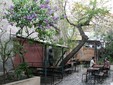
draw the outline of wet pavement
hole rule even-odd
[[[91,80],[86,83],[85,80],[85,79],[84,77],[82,82],[82,74],[86,72],[86,68],[82,67],[84,66],[79,66],[78,71],[79,72],[73,72],[67,76],[66,76],[62,79],[63,80],[57,83],[56,82],[53,84],[57,85],[113,85],[113,84],[111,84],[113,81],[113,65],[112,65],[110,70],[110,74],[109,77],[103,78],[105,79],[100,82],[97,82],[95,83],[91,81]],[[55,83],[56,83],[57,84],[55,84]]]

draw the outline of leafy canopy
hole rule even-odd
[[[58,20],[61,19],[63,19],[63,16],[56,16],[55,13],[57,11],[57,7],[53,8],[55,7],[51,7],[50,2],[49,0],[38,0],[40,1],[36,0],[13,0],[14,5],[9,8],[7,14],[6,12],[6,17],[11,24],[13,25],[15,24],[16,26],[22,28],[20,29],[27,28],[35,28],[35,31],[39,32],[40,36],[42,35],[40,34],[46,34],[46,31],[44,30],[51,28],[56,28],[54,29],[58,30],[56,26],[54,25],[56,25]]]

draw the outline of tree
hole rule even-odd
[[[6,15],[7,20],[8,18],[9,24],[10,22],[13,26],[15,24],[16,26],[20,28],[20,30],[16,33],[18,34],[22,34],[22,30],[26,30],[25,31],[28,35],[29,33],[28,29],[34,29],[35,32],[38,32],[39,36],[39,38],[40,38],[44,39],[46,32],[46,30],[52,28],[50,27],[55,28],[56,31],[60,31],[59,30],[55,25],[57,22],[59,18],[64,17],[62,16],[57,16],[55,15],[56,9],[53,10],[50,5],[49,3],[51,2],[48,0],[38,0],[40,1],[34,0],[30,0],[32,1],[26,0],[13,0],[14,4],[14,6],[11,6]]]
[[[25,38],[27,39],[31,34],[32,36],[32,34],[37,32],[38,33],[37,37],[42,40],[46,40],[48,37],[53,36],[50,34],[53,34],[57,32],[58,34],[59,30],[56,25],[58,20],[61,19],[63,19],[63,15],[59,16],[56,16],[55,13],[57,10],[52,7],[51,8],[50,1],[48,0],[13,0],[14,5],[11,6],[10,9],[9,8],[6,14],[6,17],[11,25],[16,25],[14,26],[19,27],[19,31],[15,34],[18,36],[18,35],[23,36],[23,31],[27,34]],[[20,46],[19,46],[20,51],[18,52],[19,58],[20,56],[22,60],[25,65],[24,50],[24,43],[25,39],[24,41],[20,42]],[[27,77],[29,77],[28,73],[28,69],[26,64],[25,67],[24,71],[26,71]],[[30,33],[29,29],[33,29],[32,33],[31,31]],[[52,30],[54,27],[54,31],[53,29],[52,32],[51,33],[51,28]]]
[[[6,27],[3,22],[4,20],[5,22],[4,17],[3,19],[5,9],[6,3],[2,2],[0,4],[1,9],[2,8],[0,12],[0,62],[2,67],[1,68],[3,69],[1,69],[3,72],[3,81],[0,83],[5,83],[6,79],[6,78],[8,75],[7,76],[8,73],[7,72],[14,67],[11,67],[10,63],[11,65],[11,61],[10,61],[13,55],[13,45],[11,44],[12,42],[12,37],[10,33],[8,35],[7,29],[6,31]],[[11,68],[8,67],[9,65],[10,67]]]
[[[60,65],[65,65],[68,61],[70,59],[75,55],[77,54],[77,53],[80,49],[85,43],[88,39],[88,36],[86,36],[83,30],[83,27],[88,26],[89,26],[92,20],[92,18],[93,20],[95,16],[100,15],[104,15],[109,12],[104,8],[105,9],[101,8],[98,8],[97,5],[97,0],[92,0],[94,1],[90,1],[90,6],[89,7],[78,3],[74,4],[77,5],[78,5],[78,9],[77,6],[76,6],[75,10],[76,9],[79,11],[75,11],[78,13],[74,16],[78,15],[78,17],[74,20],[76,21],[71,22],[69,18],[67,17],[66,18],[67,22],[74,27],[76,27],[78,30],[82,39],[81,40],[77,46],[67,55],[61,63]],[[66,12],[66,2],[64,7],[65,13],[66,17],[67,16]]]
[[[112,58],[113,54],[113,50],[112,52],[113,48],[113,31],[111,29],[104,37],[105,45],[103,53],[104,52],[101,56],[103,56],[103,58],[108,57],[112,63],[113,59],[113,56]]]
[[[6,31],[3,30],[2,28],[0,31],[2,32],[0,32],[0,57],[1,57],[1,60],[0,60],[2,62],[2,67],[3,67],[3,79],[5,84],[6,74],[7,74],[7,68],[6,68],[6,63],[9,63],[10,64],[11,62],[8,62],[9,59],[11,59],[14,53],[13,53],[13,45],[11,44],[12,43],[12,38],[11,35],[10,36],[7,34]],[[6,38],[6,36],[8,37]],[[8,36],[9,36],[9,37]]]

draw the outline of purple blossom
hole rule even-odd
[[[48,8],[48,5],[46,4],[42,4],[41,3],[40,8]]]
[[[58,7],[55,7],[54,10],[57,11],[58,9]]]
[[[10,10],[13,10],[14,8],[15,7],[11,5],[10,8]]]
[[[3,14],[8,15],[8,13],[6,12]]]
[[[66,18],[68,16],[64,15],[63,14],[63,18]]]
[[[54,15],[53,20],[58,20],[60,18],[56,16],[55,17]]]
[[[30,21],[35,18],[36,18],[37,15],[34,13],[25,17],[23,17]]]
[[[31,21],[33,19],[32,16],[28,15],[26,18],[27,20]]]
[[[50,0],[45,0],[45,3],[48,4],[49,4]]]
[[[44,27],[41,25],[39,25],[38,28],[42,29]]]
[[[44,5],[42,4],[41,3],[40,8],[44,8]]]
[[[47,19],[43,20],[46,22],[44,23],[49,23],[49,20]]]
[[[36,18],[38,16],[34,13],[30,16],[32,16],[32,18]]]
[[[49,5],[47,8],[50,12],[51,8]]]
[[[48,23],[46,27],[49,28],[50,28],[50,25]]]
[[[51,9],[49,12],[50,15],[54,13],[53,9],[52,11]]]

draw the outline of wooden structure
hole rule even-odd
[[[54,45],[43,41],[39,41],[30,39],[28,39],[21,37],[17,37],[16,40],[17,40],[21,43],[23,43],[23,47],[25,51],[24,58],[28,65],[28,68],[32,70],[32,74],[38,76],[42,76],[46,79],[44,79],[45,85],[47,81],[46,80],[47,78],[51,78],[52,82],[51,80],[51,83],[54,83],[54,78],[57,77],[58,79],[62,79],[63,77],[63,66],[59,66],[59,61],[60,63],[63,59],[63,55],[65,54],[65,49],[66,51],[67,47],[62,45]],[[14,59],[14,65],[17,66],[23,62],[22,58],[17,55],[19,54],[17,54]]]
[[[81,61],[90,61],[93,56],[97,59],[95,60],[98,60],[98,47],[101,47],[101,42],[100,41],[92,40],[88,40],[86,43],[80,50],[75,57],[76,60]]]
[[[90,61],[93,56],[94,56],[94,51],[95,53],[94,48],[84,47],[82,47],[78,53],[76,59],[76,60],[81,61]]]
[[[53,65],[57,65],[55,64],[58,63],[58,59],[62,59],[63,55],[63,53],[65,50],[66,46],[57,45],[53,45],[48,43],[42,42],[44,41],[39,41],[30,39],[26,39],[22,37],[17,37],[16,39],[21,43],[23,43],[23,45],[25,52],[24,56],[25,60],[25,62],[27,62],[30,67],[44,67],[46,64],[46,67],[49,67],[49,57],[48,53],[49,55],[48,50],[51,45],[53,52],[53,62],[54,60]],[[22,63],[22,60],[20,56],[19,58],[18,54],[14,59],[14,65],[17,66],[21,63]],[[31,42],[33,43],[30,43]]]

